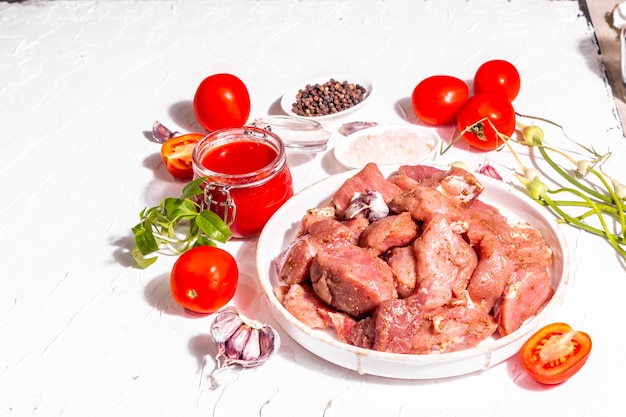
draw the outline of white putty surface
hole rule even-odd
[[[146,136],[156,118],[176,130],[197,130],[190,104],[196,87],[204,77],[217,72],[233,72],[246,82],[252,98],[252,117],[278,112],[281,92],[306,78],[333,72],[362,73],[374,82],[372,101],[349,120],[373,120],[384,123],[414,122],[408,99],[415,85],[426,76],[444,72],[470,81],[479,64],[496,57],[513,61],[522,75],[522,89],[514,104],[517,111],[559,121],[574,139],[614,153],[606,169],[626,182],[626,143],[606,82],[594,33],[575,1],[522,0],[360,1],[39,1],[0,4],[0,237],[0,416],[349,416],[514,416],[543,415],[600,416],[622,409],[623,387],[617,382],[626,372],[623,356],[625,311],[620,296],[626,292],[625,266],[603,240],[564,227],[574,255],[573,274],[564,305],[555,318],[588,332],[594,340],[593,354],[582,371],[564,385],[544,389],[531,381],[515,357],[485,372],[442,380],[406,381],[359,375],[316,358],[283,334],[282,353],[260,368],[222,376],[223,385],[213,390],[209,378],[214,350],[208,334],[211,316],[192,316],[176,305],[169,294],[168,275],[174,259],[164,257],[146,271],[134,268],[128,254],[139,211],[179,192],[183,184],[172,179],[161,165],[158,146]],[[254,264],[256,241],[230,242],[226,248],[238,258],[242,282],[232,303],[256,319],[272,322],[257,282]],[[297,187],[343,170],[330,151],[314,156],[289,156]],[[440,163],[462,160],[474,168],[487,159],[499,168],[514,165],[509,152],[482,154],[460,145],[439,159]],[[546,130],[555,143],[565,143],[559,131]],[[446,142],[455,134],[451,129],[440,129]]]

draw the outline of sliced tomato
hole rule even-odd
[[[192,160],[192,152],[196,145],[205,135],[197,133],[190,133],[174,137],[164,142],[161,148],[161,156],[163,163],[170,174],[176,178],[181,179],[190,179],[193,177]]]
[[[588,334],[574,330],[566,323],[552,323],[542,328],[527,340],[520,350],[520,357],[522,365],[535,380],[543,384],[559,384],[567,380],[580,370],[587,360],[592,347],[592,341]]]

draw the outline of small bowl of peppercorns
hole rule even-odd
[[[335,74],[318,77],[307,82],[300,83],[286,91],[281,100],[281,108],[287,115],[300,118],[312,119],[321,122],[334,121],[356,111],[362,107],[372,92],[372,83],[365,78],[352,74]]]

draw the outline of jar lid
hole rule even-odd
[[[323,127],[318,121],[297,118],[289,116],[277,115],[267,115],[255,119],[252,125],[272,132],[278,136],[283,142],[285,146],[285,150],[292,153],[313,153],[322,151],[326,149],[331,133],[323,128]]]

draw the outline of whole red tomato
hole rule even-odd
[[[210,132],[225,128],[242,126],[247,122],[250,112],[250,98],[248,90],[244,83],[237,77],[231,74],[222,73],[212,75],[204,79],[197,89],[194,97],[193,106],[196,118],[200,124]]]
[[[436,125],[453,123],[456,119],[457,113],[461,106],[467,101],[469,94],[469,88],[464,81],[455,77],[446,75],[435,75],[422,80],[414,89],[412,95],[412,107],[415,114],[422,121],[429,124]]]
[[[503,93],[511,103],[516,98],[520,90],[521,82],[519,73],[515,66],[509,62],[504,60],[491,60],[481,65],[476,72],[473,81],[473,90],[475,94],[484,93]]]
[[[212,246],[199,246],[186,251],[178,258],[173,267],[170,276],[170,286],[173,297],[178,304],[192,311],[199,313],[212,313],[220,309],[232,299],[238,284],[238,267],[234,258],[225,250]]]
[[[573,330],[567,323],[552,323],[542,328],[529,338],[520,350],[520,359],[523,366],[530,375],[537,381],[544,384],[559,384],[567,380],[581,369],[589,357],[592,347],[591,338],[585,332]]]
[[[493,93],[481,93],[473,96],[462,106],[458,113],[457,121],[459,130],[462,134],[462,138],[469,144],[474,147],[483,150],[492,150],[501,146],[514,131],[516,121],[514,108],[504,95]],[[496,131],[505,136],[505,137],[498,135]]]
[[[197,133],[189,133],[180,136],[176,136],[164,142],[161,148],[161,155],[162,161],[169,173],[176,178],[181,179],[190,179],[193,177],[192,158],[192,153],[194,148],[200,139],[206,135]]]

